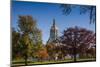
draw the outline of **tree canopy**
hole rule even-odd
[[[62,36],[61,37],[62,42],[61,40],[61,42],[66,45],[65,49],[66,47],[69,52],[70,55],[71,53],[74,57],[74,61],[76,61],[76,55],[78,54],[82,54],[86,53],[86,52],[90,47],[91,45],[95,45],[95,38],[96,36],[94,32],[86,29],[84,28],[74,27],[76,28],[69,28],[65,30],[64,31]]]
[[[25,65],[27,65],[28,58],[33,57],[35,57],[35,51],[36,53],[38,49],[39,50],[43,47],[42,44],[42,31],[39,29],[38,28],[36,24],[36,20],[31,17],[33,16],[19,16],[18,24],[18,28],[16,32],[13,28],[12,33],[13,44],[12,42],[13,50],[12,49],[14,56],[18,55],[20,52],[20,56],[25,59]]]
[[[96,7],[94,6],[89,5],[91,6],[88,5],[77,5],[67,4],[63,4],[59,7],[62,9],[62,13],[65,15],[67,15],[71,14],[72,10],[75,8],[79,8],[80,14],[86,14],[88,11],[89,15],[90,25],[92,23],[96,23]]]

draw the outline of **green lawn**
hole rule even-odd
[[[28,65],[36,65],[49,64],[62,63],[70,63],[75,62],[71,59],[65,59],[67,60],[64,60],[60,61],[62,60],[56,61],[44,61],[38,62],[28,61]],[[19,61],[21,60],[17,60],[12,62],[12,66],[21,66],[25,65],[25,64],[24,60]],[[86,59],[77,59],[77,62],[88,61],[95,61],[97,59],[93,58],[88,58]]]

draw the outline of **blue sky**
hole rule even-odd
[[[67,16],[66,16],[62,14],[62,10],[59,6],[61,5],[59,4],[44,3],[34,2],[25,2],[17,1],[13,1],[12,4],[12,8],[11,6],[12,10],[11,14],[12,18],[11,16],[12,20],[12,24],[11,22],[12,27],[17,28],[18,16],[21,15],[30,15],[37,20],[37,24],[38,28],[42,30],[42,37],[43,43],[46,43],[47,39],[48,40],[50,32],[50,29],[53,22],[53,20],[54,18],[56,22],[56,26],[57,26],[59,31],[59,35],[61,35],[64,29],[66,29],[70,27],[74,27],[77,26],[91,30],[95,31],[95,24],[89,24],[89,13],[84,14],[80,15],[79,13],[79,9],[78,8],[74,8],[71,14]]]

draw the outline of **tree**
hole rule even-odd
[[[20,37],[20,33],[16,32],[14,28],[12,28],[12,41],[13,39],[12,44],[13,44],[12,47],[12,59],[14,59],[18,58],[18,57],[20,54],[21,47],[20,49],[19,45],[20,47],[19,43]]]
[[[19,28],[17,29],[23,34],[30,34],[36,26],[36,20],[34,19],[30,16],[19,16],[18,25]]]
[[[89,48],[91,44],[95,44],[95,33],[92,31],[88,30],[84,28],[74,27],[76,28],[69,28],[65,30],[64,31],[62,36],[61,37],[61,41],[62,39],[61,43],[62,41],[63,45],[64,43],[67,49],[70,53],[71,54],[73,55],[74,61],[76,61],[76,55],[81,53],[85,54],[83,53],[87,53],[86,52]]]
[[[40,61],[47,60],[49,55],[48,55],[47,51],[45,47],[43,47],[37,51],[37,56],[39,60]]]
[[[48,43],[46,46],[47,51],[49,55],[49,59],[52,60],[56,59],[55,58],[54,56],[56,52],[55,49],[55,44],[51,43]]]
[[[58,40],[54,40],[53,42],[47,44],[46,47],[49,55],[49,59],[52,60],[60,60],[64,59],[65,54],[65,50],[64,45],[60,45],[59,43],[62,43],[60,42],[58,43]]]
[[[27,65],[28,56],[31,56],[33,47],[32,48],[32,44],[35,44],[31,42],[33,42],[31,38],[33,36],[35,36],[31,34],[36,32],[34,32],[34,29],[36,29],[36,20],[34,19],[30,16],[19,16],[18,25],[18,31],[20,32],[21,36],[21,41],[20,42],[22,46],[22,49],[23,53],[22,53],[24,57],[25,61],[25,65]]]
[[[63,14],[65,15],[69,15],[71,12],[73,8],[78,7],[80,10],[80,14],[84,14],[88,12],[89,14],[90,25],[92,23],[96,23],[96,7],[95,6],[91,6],[87,5],[89,6],[83,5],[76,5],[66,4],[62,4],[61,6]]]
[[[17,55],[20,55],[22,60],[22,57],[25,61],[25,65],[29,64],[28,63],[28,59],[31,58],[36,58],[37,54],[37,52],[41,51],[42,47],[43,49],[42,38],[42,31],[37,27],[37,23],[35,19],[32,18],[32,16],[19,16],[18,23],[18,28],[15,29],[17,30],[12,29],[12,47],[13,49],[12,50],[14,59]],[[46,51],[43,51],[44,54],[46,54]]]
[[[87,52],[87,56],[90,58],[95,58],[96,56],[96,49],[93,47],[89,48],[86,52]]]
[[[34,45],[38,45],[39,46],[40,45],[41,47],[42,43],[42,34],[41,30],[36,27],[37,28],[33,29],[33,31],[31,33],[31,38],[34,44]]]

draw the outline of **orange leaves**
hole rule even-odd
[[[39,50],[38,51],[37,53],[39,58],[44,59],[48,58],[48,54],[46,49],[44,48],[43,48]]]

